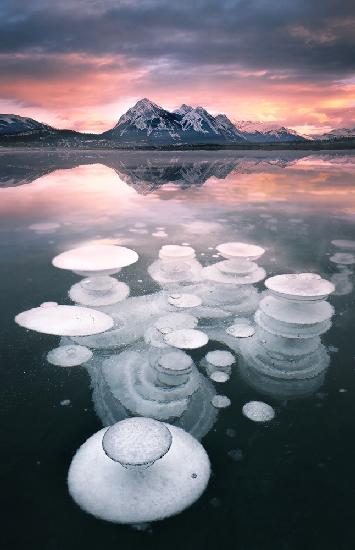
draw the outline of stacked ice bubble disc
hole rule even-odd
[[[93,395],[96,410],[103,423],[106,425],[131,415],[147,416],[160,420],[166,420],[172,423],[183,427],[199,439],[212,427],[216,417],[215,413],[210,406],[210,402],[215,393],[214,388],[204,376],[199,373],[190,356],[179,350],[165,350],[137,347],[100,361],[88,368],[94,390]]]
[[[335,286],[335,290],[334,294],[341,296],[350,294],[353,289],[353,284],[352,279],[353,271],[349,266],[355,265],[355,241],[351,240],[334,240],[330,243],[340,251],[333,254],[330,258],[331,262],[336,265],[338,272],[331,276],[331,281]]]
[[[134,251],[125,247],[113,245],[91,245],[70,250],[55,257],[52,262],[55,267],[72,271],[77,274],[86,277],[81,282],[72,286],[69,292],[69,296],[74,302],[89,306],[104,306],[117,303],[125,299],[129,294],[129,287],[124,283],[118,281],[109,275],[117,274],[121,269],[134,263],[138,260],[138,254]]]
[[[241,366],[241,374],[253,385],[262,391],[263,389],[258,382],[264,383],[267,394],[273,386],[285,397],[295,397],[306,390],[304,380],[311,380],[323,374],[329,363],[329,358],[319,336],[330,328],[334,309],[325,300],[334,290],[333,284],[316,274],[304,273],[302,274],[291,274],[275,276],[266,280],[265,284],[270,293],[261,300],[255,316],[257,328],[255,335],[240,342],[240,347],[244,362]],[[311,382],[310,386],[318,385]]]
[[[235,362],[235,357],[231,352],[222,350],[209,351],[204,358],[200,361],[200,367],[204,369],[209,377],[216,382],[226,382],[229,378],[231,374],[232,366]]]
[[[148,272],[151,277],[162,286],[174,288],[177,284],[187,284],[201,280],[201,273],[202,265],[196,260],[194,249],[188,246],[172,245],[164,245],[159,252],[159,259],[149,266]]]
[[[265,271],[254,262],[263,255],[265,250],[258,246],[250,244],[237,242],[229,242],[217,246],[218,253],[226,259],[213,264],[203,269],[202,274],[203,278],[210,283],[210,289],[203,298],[206,305],[223,306],[223,308],[236,313],[249,313],[256,310],[258,299],[258,294],[256,289],[252,285],[259,282],[265,278]]]
[[[92,436],[79,448],[72,461],[68,475],[68,485],[71,496],[82,509],[100,519],[118,523],[135,523],[156,521],[183,511],[200,497],[207,485],[210,475],[210,465],[207,454],[199,442],[183,430],[173,426],[163,424],[150,418],[129,418],[114,425],[108,429],[104,428]]]

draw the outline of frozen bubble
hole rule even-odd
[[[61,269],[65,269],[79,273],[88,275],[97,273],[108,274],[114,274],[122,268],[135,263],[138,259],[138,254],[134,251],[125,247],[114,245],[109,245],[99,244],[97,245],[92,245],[76,248],[63,253],[57,256],[52,260],[52,264],[56,267]]]
[[[86,362],[93,357],[93,353],[87,347],[73,344],[74,345],[67,345],[61,346],[50,351],[47,355],[47,361],[52,364],[58,366],[65,367],[69,367],[78,366]]]
[[[159,318],[154,325],[161,333],[166,334],[170,332],[186,328],[191,329],[195,328],[198,322],[197,318],[191,315],[183,313],[171,313]]]
[[[275,412],[273,408],[269,405],[263,402],[259,401],[250,401],[244,405],[242,411],[243,415],[253,421],[258,422],[267,422],[272,420],[275,416]]]
[[[299,300],[320,300],[325,298],[336,289],[334,285],[317,274],[313,273],[302,273],[300,274],[287,274],[275,276],[270,278],[265,281],[265,285],[272,293],[284,298]]]
[[[190,246],[190,243],[184,242],[180,244],[183,246]]]
[[[133,417],[116,423],[105,432],[102,442],[103,448],[108,457],[126,467],[148,466],[164,456],[170,448],[172,441],[172,436],[167,426],[160,422],[151,418]]]
[[[218,223],[214,222],[198,221],[192,221],[194,222],[187,223],[183,225],[186,231],[192,234],[197,235],[208,235],[208,234],[220,231],[223,227]]]
[[[236,437],[237,433],[235,429],[233,428],[227,428],[226,433],[227,436],[231,438],[232,438]]]
[[[181,294],[170,294],[168,298],[168,302],[176,307],[181,308],[189,308],[198,306],[202,304],[202,302],[201,298],[197,296],[192,294],[183,293]]]
[[[148,232],[148,230],[147,229],[131,228],[130,227],[129,232],[132,232],[136,234],[147,234]]]
[[[127,284],[116,280],[115,278],[108,276],[95,276],[86,278],[72,286],[69,292],[69,295],[72,301],[86,306],[97,307],[114,304],[124,300],[129,296],[130,290]]]
[[[219,367],[224,367],[231,366],[235,361],[235,359],[232,353],[228,351],[220,350],[214,350],[216,351],[211,351],[207,353],[206,358],[207,361],[214,366]]]
[[[165,238],[163,237],[168,237],[168,234],[164,231],[157,231],[152,233],[152,236],[156,237],[160,237]]]
[[[253,336],[255,332],[255,328],[249,323],[238,323],[230,326],[226,328],[226,333],[236,338],[247,338]]]
[[[243,453],[241,449],[233,449],[227,452],[228,456],[233,460],[237,462],[242,460],[243,458]]]
[[[72,402],[68,399],[63,399],[65,400],[61,400],[60,403],[61,406],[69,406],[71,403]]]
[[[195,257],[195,253],[194,249],[188,246],[172,245],[165,245],[160,248],[159,254],[159,258],[162,260],[168,260],[166,261],[172,260],[176,261],[177,260],[183,260],[192,259]]]
[[[333,263],[337,264],[350,265],[355,264],[355,258],[354,254],[350,253],[336,253],[330,257],[330,261]]]
[[[333,240],[332,239],[331,244],[339,248],[353,250],[355,250],[355,240],[349,240],[343,239],[345,240]]]
[[[234,259],[238,258],[242,259],[255,260],[262,256],[266,250],[261,247],[256,245],[246,243],[238,242],[228,242],[219,245],[215,248],[222,254],[222,256],[228,259]]]
[[[42,333],[63,336],[86,336],[101,333],[111,328],[114,323],[113,319],[105,313],[92,309],[76,306],[59,305],[55,306],[34,308],[19,314],[15,317],[15,322],[25,328]]]
[[[209,376],[211,380],[217,383],[223,383],[228,381],[230,377],[229,374],[223,371],[219,371],[217,370],[213,372],[209,375]]]
[[[36,223],[29,226],[29,229],[33,230],[33,231],[41,233],[41,232],[45,233],[49,232],[53,232],[60,227],[60,223],[50,222],[39,222],[41,223]]]
[[[326,321],[330,319],[334,313],[334,309],[328,302],[324,301],[309,302],[301,301],[281,300],[277,297],[270,295],[262,299],[259,305],[259,309],[265,314],[274,319],[286,323],[290,323],[304,325],[309,325]]]
[[[165,335],[164,339],[167,344],[177,348],[186,349],[196,349],[201,347],[207,344],[208,340],[208,336],[203,332],[198,330],[190,329],[183,329],[181,330],[176,330]]]
[[[146,227],[146,223],[142,222],[136,222],[134,225],[135,228],[142,228]]]
[[[74,500],[82,509],[98,518],[108,521],[126,524],[155,521],[177,514],[187,508],[200,497],[207,485],[210,475],[210,465],[208,457],[202,445],[188,433],[181,429],[170,425],[165,425],[172,435],[171,447],[162,458],[146,469],[127,469],[110,459],[103,450],[102,441],[107,428],[101,430],[88,439],[79,449],[73,459],[69,470],[68,479],[69,492]],[[126,436],[135,443],[135,439],[129,431]],[[126,452],[130,454],[128,442],[123,445]],[[151,446],[144,432],[142,436],[149,446]],[[138,444],[137,453],[143,450]]]
[[[231,405],[231,401],[230,400],[227,396],[223,395],[215,395],[212,400],[211,402],[214,407],[217,408],[226,408],[230,406]]]
[[[164,353],[158,360],[159,366],[166,371],[179,373],[182,372],[190,371],[192,367],[193,362],[190,356],[185,353],[181,351],[175,351]]]

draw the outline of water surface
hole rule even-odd
[[[0,153],[0,180],[1,314],[2,415],[4,420],[2,461],[3,549],[29,548],[51,550],[91,549],[121,547],[134,550],[200,548],[233,548],[245,550],[351,549],[354,544],[354,420],[355,416],[354,279],[352,267],[340,268],[329,259],[337,251],[330,241],[337,239],[355,239],[355,155],[347,153],[257,152],[191,152],[24,152],[8,150]],[[84,440],[103,426],[93,406],[90,376],[85,368],[60,369],[46,363],[46,353],[59,344],[59,338],[25,331],[13,323],[14,315],[48,300],[69,304],[68,290],[79,278],[73,274],[53,268],[50,260],[60,252],[88,243],[122,244],[137,251],[141,260],[125,270],[121,278],[129,283],[132,296],[159,291],[159,286],[147,275],[147,267],[156,259],[161,245],[190,243],[203,266],[217,262],[215,246],[225,241],[245,241],[263,246],[267,251],[259,262],[269,275],[294,272],[316,272],[329,279],[345,271],[330,301],[336,310],[331,329],[322,337],[331,361],[320,383],[282,397],[282,383],[276,394],[267,384],[250,384],[241,375],[238,362],[230,380],[219,391],[229,396],[232,406],[219,412],[215,423],[202,441],[209,455],[213,471],[209,486],[199,501],[179,516],[146,526],[143,531],[100,521],[82,512],[69,497],[65,482],[72,455]],[[276,419],[267,425],[253,424],[240,414],[244,402],[256,399],[264,400],[276,409]],[[210,341],[208,350],[221,348]],[[192,354],[197,361],[202,352]]]

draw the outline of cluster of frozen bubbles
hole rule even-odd
[[[91,378],[95,410],[105,427],[93,435],[78,449],[69,468],[68,485],[71,496],[83,510],[107,521],[132,524],[154,521],[180,512],[196,501],[206,488],[210,475],[210,463],[206,452],[199,441],[214,426],[219,410],[231,405],[231,399],[218,389],[230,379],[238,359],[239,372],[252,387],[275,398],[295,397],[314,390],[320,383],[328,364],[328,355],[319,337],[329,328],[333,309],[325,299],[335,289],[331,283],[312,273],[278,275],[265,280],[266,291],[261,294],[255,285],[266,278],[265,270],[256,263],[266,250],[254,244],[230,242],[217,245],[219,261],[203,268],[191,246],[167,245],[161,247],[158,258],[148,268],[149,276],[161,286],[159,292],[130,297],[130,286],[114,277],[123,269],[138,261],[138,253],[125,247],[113,245],[96,245],[81,247],[60,254],[51,261],[55,267],[71,271],[83,278],[69,289],[69,297],[76,305],[62,305],[48,301],[15,317],[17,324],[28,329],[61,337],[60,345],[47,354],[48,363],[62,367],[86,366]],[[274,408],[261,401],[250,401],[242,407],[242,414],[252,421],[263,423],[271,421],[275,415]]]

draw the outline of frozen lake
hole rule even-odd
[[[135,550],[185,549],[288,550],[310,549],[349,550],[354,539],[355,387],[354,305],[355,225],[355,154],[288,152],[173,152],[17,151],[0,151],[0,283],[3,297],[1,301],[1,407],[3,419],[1,468],[3,479],[1,487],[4,549],[62,550],[112,548]],[[72,457],[83,442],[103,427],[134,413],[145,410],[190,432],[202,442],[211,462],[212,474],[206,490],[192,506],[169,519],[133,527],[102,521],[82,511],[68,495],[67,476]],[[154,299],[165,299],[161,272],[149,267],[158,260],[160,247],[171,244],[194,248],[201,269],[224,260],[216,246],[233,241],[253,244],[266,250],[256,261],[261,275],[243,296],[242,304],[225,302],[220,286],[211,306],[198,274],[178,290],[201,297],[202,304],[228,313],[212,320],[200,312],[198,327],[209,334],[209,344],[187,351],[204,380],[199,400],[168,415],[163,406],[157,411],[158,393],[148,393],[142,406],[124,376],[114,385],[107,370],[121,351],[135,352],[142,365],[148,356],[147,347],[156,334],[146,332],[160,315],[148,317]],[[122,269],[117,278],[130,286],[130,297],[148,297],[124,311],[127,332],[115,345],[83,341],[95,354],[88,364],[65,369],[47,362],[47,353],[60,345],[61,337],[25,330],[14,323],[15,315],[46,302],[72,305],[67,291],[81,279],[72,272],[53,267],[51,258],[76,247],[99,244],[120,245],[137,251],[140,260]],[[256,346],[260,327],[253,318],[265,293],[264,279],[281,274],[312,272],[332,282],[336,288],[327,300],[335,310],[329,325],[323,310],[315,313],[316,322],[307,321],[308,311],[292,312],[307,324],[324,323],[318,344],[287,360],[280,339],[282,331],[278,325],[269,344],[274,353],[272,362],[266,366],[262,337]],[[271,406],[276,415],[267,422],[254,422],[241,413],[244,404],[259,400]],[[241,316],[258,333],[243,339],[227,336],[237,344],[229,346],[225,329]],[[230,351],[236,363],[224,366],[216,377],[212,363],[206,366],[206,353],[213,351]],[[215,393],[228,397],[231,406],[219,408],[211,404]],[[120,315],[128,299],[102,310]],[[301,375],[292,376],[301,355]]]

